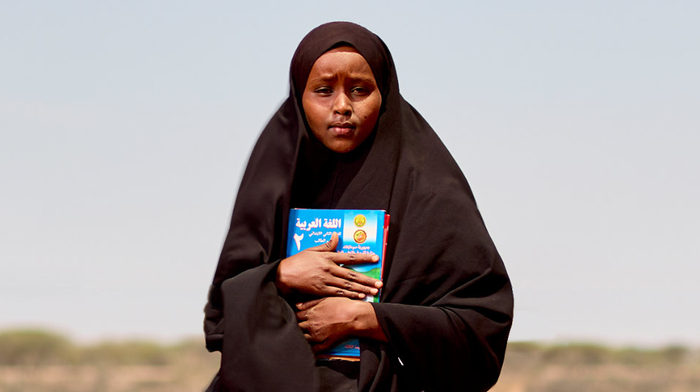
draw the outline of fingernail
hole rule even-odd
[[[363,293],[359,293],[358,296],[358,298],[364,298],[365,296],[365,294]]]
[[[375,287],[380,288],[384,285],[383,284],[381,281],[379,281],[375,283]]]
[[[372,294],[376,294],[378,293],[378,289],[372,289],[370,290]]]
[[[298,308],[300,308],[302,305],[302,303],[297,303],[296,306]]]
[[[372,261],[375,262],[379,261],[379,257],[376,255],[375,254],[372,258]]]

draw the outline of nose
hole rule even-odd
[[[352,107],[351,102],[348,96],[343,92],[339,92],[336,96],[333,103],[333,110],[334,114],[338,114],[342,115],[347,116],[351,115],[352,111]]]

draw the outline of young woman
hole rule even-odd
[[[208,349],[222,351],[221,368],[209,390],[267,391],[485,391],[496,381],[500,372],[512,318],[512,289],[502,262],[484,226],[467,181],[443,144],[422,117],[401,97],[393,60],[384,43],[370,31],[349,22],[334,22],[317,27],[303,39],[292,58],[290,95],[263,131],[251,155],[235,204],[231,223],[205,309],[205,329]],[[382,282],[359,275],[339,265],[369,261],[370,256],[335,253],[336,240],[285,259],[289,208],[385,209],[391,216]],[[349,337],[361,338],[360,362],[316,361],[315,354]],[[382,288],[380,304],[357,300]]]

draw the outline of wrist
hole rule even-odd
[[[357,337],[368,338],[380,341],[386,342],[387,339],[377,320],[374,308],[369,302],[359,301],[353,301],[356,305],[356,316],[353,324],[353,328]]]
[[[282,271],[284,263],[288,259],[284,259],[279,262],[277,267],[275,279],[275,284],[277,288],[279,293],[283,296],[285,296],[291,293],[291,289],[287,284]]]

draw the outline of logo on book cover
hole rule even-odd
[[[354,218],[354,222],[355,226],[359,227],[363,227],[366,223],[366,218],[364,215],[360,214],[359,214]]]
[[[364,243],[367,239],[367,235],[365,231],[360,229],[354,232],[353,237],[354,241],[359,244]]]

